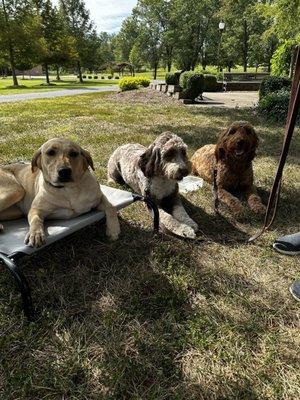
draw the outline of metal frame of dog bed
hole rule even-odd
[[[47,231],[64,225],[62,229],[64,233],[50,234],[45,245],[39,248],[32,248],[25,245],[14,247],[14,243],[7,242],[8,236],[6,239],[8,246],[1,244],[1,237],[5,232],[0,236],[0,264],[7,268],[13,277],[16,283],[22,299],[22,307],[25,315],[29,321],[33,321],[35,314],[31,294],[31,290],[27,280],[20,268],[19,264],[19,260],[25,256],[29,256],[41,250],[64,237],[76,232],[84,227],[91,225],[92,223],[105,221],[105,216],[103,212],[93,211],[89,213],[70,220],[48,221],[45,225]],[[153,226],[154,232],[158,232],[159,228],[159,212],[156,205],[151,198],[101,185],[102,192],[110,199],[109,194],[120,195],[125,194],[125,202],[118,204],[114,204],[118,210],[126,207],[135,202],[140,201],[144,202],[153,215]],[[25,233],[28,229],[28,221],[22,218],[19,222],[13,221],[8,222],[9,225],[15,223],[21,234],[23,239]],[[77,229],[73,227],[77,225]]]

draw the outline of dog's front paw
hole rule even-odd
[[[188,225],[182,224],[181,228],[178,232],[177,234],[180,236],[187,238],[194,239],[196,238],[196,234],[194,229]]]
[[[42,229],[32,231],[31,229],[26,236],[24,242],[27,245],[31,247],[40,247],[46,243],[46,239],[44,230]]]
[[[188,225],[196,232],[198,232],[199,228],[198,224],[194,221],[193,220],[189,220],[187,224]]]
[[[120,229],[120,225],[118,219],[115,223],[109,226],[107,226],[106,233],[106,234],[109,238],[110,239],[114,241],[118,239],[119,236],[121,231]]]
[[[258,214],[265,214],[266,212],[266,206],[261,203],[260,201],[258,201],[254,202],[254,203],[250,205],[251,210],[255,213]]]
[[[231,209],[233,213],[236,218],[240,216],[243,212],[244,211],[244,207],[242,203],[238,201],[234,202],[233,201],[230,205],[230,209]]]

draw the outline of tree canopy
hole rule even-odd
[[[237,65],[242,65],[245,72],[249,66],[263,66],[276,74],[287,75],[291,69],[292,61],[290,56],[295,45],[300,43],[300,0],[138,0],[130,16],[123,21],[119,34],[110,34],[98,31],[83,0],[60,0],[57,7],[52,4],[51,0],[0,0],[0,67],[11,70],[14,81],[14,85],[18,85],[16,69],[24,70],[42,63],[46,76],[46,80],[49,84],[48,67],[56,68],[58,80],[60,67],[77,67],[78,75],[82,83],[82,69],[93,71],[102,70],[105,65],[116,65],[120,63],[129,63],[137,70],[143,67],[153,68],[155,78],[159,65],[170,71],[172,67],[183,70],[192,70],[199,66],[204,70],[208,64],[230,69]],[[225,22],[225,29],[219,30],[219,21]]]

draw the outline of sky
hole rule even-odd
[[[125,18],[131,14],[132,9],[136,4],[138,0],[85,0],[86,7],[90,12],[90,17],[95,23],[98,32],[105,31],[109,33],[114,33],[119,31],[121,27],[122,22]],[[53,4],[58,4],[58,0],[53,0]]]

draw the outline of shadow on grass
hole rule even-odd
[[[2,354],[8,371],[13,370],[13,376],[8,372],[6,376],[6,399],[11,400],[19,391],[28,398],[64,396],[78,398],[131,398],[156,399],[171,398],[208,399],[234,392],[247,394],[249,398],[254,398],[246,379],[242,378],[237,384],[235,377],[223,377],[221,385],[193,385],[188,383],[181,367],[181,356],[192,347],[204,353],[218,345],[222,347],[224,332],[237,335],[245,341],[245,346],[255,352],[259,338],[268,328],[271,318],[273,326],[279,312],[262,299],[251,299],[251,295],[263,295],[264,289],[241,273],[234,271],[230,272],[217,266],[211,270],[205,266],[205,257],[209,257],[208,250],[200,259],[196,254],[201,254],[201,244],[183,241],[167,236],[154,236],[150,231],[121,220],[122,235],[119,241],[111,243],[105,238],[104,229],[95,224],[53,245],[46,250],[24,261],[24,271],[29,277],[40,321],[27,327],[24,323],[17,327],[18,315],[11,316],[13,324],[3,343]],[[237,322],[235,314],[217,307],[214,299],[223,299],[243,309],[248,316]],[[197,310],[191,299],[194,293],[201,294],[207,304]],[[208,219],[205,226],[213,237],[221,227]],[[36,384],[26,385],[25,376]],[[232,228],[228,226],[228,233],[232,234]],[[15,303],[10,297],[6,302]],[[11,310],[7,305],[3,311]],[[281,301],[278,294],[276,301]]]

